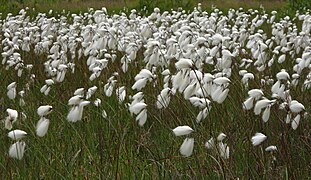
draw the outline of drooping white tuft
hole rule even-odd
[[[218,141],[222,141],[228,136],[226,134],[222,133],[220,133],[217,138]]]
[[[256,146],[260,144],[265,140],[266,140],[267,136],[261,133],[256,133],[251,139],[253,145]]]
[[[231,82],[230,79],[229,79],[226,77],[219,77],[215,79],[214,78],[213,82],[219,85],[223,85]]]
[[[15,158],[19,160],[21,160],[23,158],[25,150],[26,144],[25,142],[21,141],[17,141],[17,142],[11,145],[9,149],[9,155],[11,158]]]
[[[255,105],[254,112],[257,116],[258,115],[260,114],[262,109],[266,107],[270,104],[274,102],[274,101],[267,99],[263,99],[258,101],[257,102]]]
[[[12,139],[13,140],[19,140],[25,137],[27,134],[25,131],[21,130],[17,130],[19,129],[11,131],[8,133],[8,137]]]
[[[266,122],[269,120],[271,108],[271,105],[268,105],[265,109],[262,115],[262,119],[265,123]]]
[[[45,136],[46,132],[47,133],[49,126],[50,122],[49,119],[47,119],[43,117],[37,122],[36,128],[36,132],[37,136],[41,137]]]
[[[224,142],[219,142],[219,148],[220,156],[225,159],[228,159],[230,155],[229,145],[228,147],[228,145],[223,143]]]
[[[186,138],[183,142],[180,148],[180,152],[183,156],[188,157],[192,155],[194,146],[194,138]]]
[[[253,101],[254,103],[254,98],[252,97],[250,97],[246,99],[243,103],[243,108],[247,110],[249,110],[253,108],[254,104]]]
[[[301,115],[299,114],[297,115],[296,116],[293,120],[291,124],[291,127],[294,129],[292,130],[296,130],[298,128],[301,117]]]
[[[304,105],[295,100],[292,100],[289,106],[290,110],[295,113],[299,113],[305,109]]]
[[[273,151],[277,151],[277,147],[272,145],[270,147],[269,145],[266,149],[265,147],[265,151],[269,152]]]
[[[177,62],[175,63],[175,67],[179,70],[184,69],[188,69],[192,67],[193,65],[193,61],[190,59],[182,58]]]
[[[70,110],[67,116],[67,120],[70,122],[75,122],[79,120],[79,110],[80,110],[79,106],[73,106]]]
[[[261,98],[264,94],[263,94],[262,90],[258,89],[253,89],[248,91],[248,95],[253,98],[257,99]]]
[[[173,128],[173,133],[177,136],[187,135],[194,131],[191,127],[187,126],[180,126],[176,127],[174,130]]]
[[[135,114],[135,115],[139,114],[139,112],[143,111],[141,110],[147,107],[147,105],[146,104],[142,102],[137,102],[139,103],[136,103],[130,106],[129,108],[130,112]]]
[[[146,122],[147,118],[147,109],[143,109],[136,117],[136,121],[138,121],[139,126],[143,126]]]
[[[41,117],[45,116],[52,112],[52,106],[48,105],[43,105],[45,106],[40,106],[37,110],[37,114]]]
[[[8,95],[9,99],[15,99],[16,97],[16,82],[13,82],[7,86],[7,91],[8,89],[7,93],[7,97]]]
[[[213,137],[211,138],[205,143],[205,147],[208,149],[210,149],[214,148],[215,144],[214,142],[214,138]]]
[[[72,97],[68,100],[68,105],[78,105],[82,100],[82,96],[80,95],[76,95]]]

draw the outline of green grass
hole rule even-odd
[[[27,1],[23,0],[0,0],[0,12],[5,14],[10,13],[17,13],[22,8],[28,7],[31,9],[35,8],[34,15],[37,12],[47,12],[51,9],[55,11],[55,14],[64,10],[74,13],[84,12],[91,8],[99,9],[105,6],[110,13],[118,12],[126,7],[126,9],[130,9],[134,8],[139,9],[146,5],[150,12],[154,7],[159,7],[163,10],[169,10],[172,8],[183,7],[184,9],[191,10],[200,2],[205,9],[210,9],[213,5],[225,11],[226,11],[230,8],[236,8],[242,7],[246,9],[253,8],[258,9],[261,5],[266,8],[267,11],[280,10],[286,7],[287,5],[286,1],[280,0],[249,0],[251,1],[243,0],[211,0],[207,1],[193,0],[171,0],[167,1],[161,0],[152,1],[134,0],[117,0],[113,1],[109,0],[68,0],[64,1],[56,0],[31,0]]]

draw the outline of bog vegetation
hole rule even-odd
[[[244,178],[248,179],[297,178],[310,177],[311,161],[310,107],[311,95],[311,11],[297,12],[292,16],[283,16],[276,11],[266,12],[264,8],[256,9],[235,8],[223,11],[214,7],[208,12],[199,4],[190,11],[180,9],[165,11],[155,8],[150,12],[145,9],[109,14],[106,8],[94,9],[79,13],[56,12],[39,13],[29,16],[33,10],[28,8],[22,9],[16,14],[9,13],[1,17],[0,26],[1,33],[0,98],[1,119],[0,134],[0,175],[4,178],[85,178],[90,179],[101,178],[208,178]]]

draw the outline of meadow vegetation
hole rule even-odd
[[[311,22],[310,11],[298,13],[291,11],[291,17],[285,17],[287,2],[279,1],[207,1],[198,6],[196,1],[143,1],[137,0],[117,1],[51,1],[38,0],[34,1],[3,1],[0,28],[1,52],[0,85],[0,179],[49,179],[53,178],[68,179],[201,179],[303,179],[311,177],[311,120],[310,116],[311,86]],[[169,9],[181,4],[186,7],[187,11],[180,9],[166,11],[153,8],[158,5],[164,9]],[[20,149],[14,151],[12,144],[21,141]],[[25,131],[28,135],[14,133],[8,134],[16,129]],[[84,111],[80,119],[75,111]],[[41,125],[37,122],[49,122],[49,126]],[[19,10],[29,6],[25,12]],[[221,9],[211,7],[212,3]],[[189,142],[193,137],[194,145]],[[144,10],[143,3],[148,7]]]
[[[243,0],[211,0],[207,1],[191,0],[157,0],[153,1],[149,0],[113,0],[115,1],[107,0],[68,0],[64,1],[58,0],[31,0],[27,1],[23,0],[0,0],[1,5],[0,9],[2,13],[16,13],[22,8],[29,7],[30,9],[35,8],[35,12],[47,12],[51,9],[57,12],[60,12],[64,10],[72,12],[77,13],[81,11],[87,11],[91,7],[97,9],[104,7],[106,7],[109,13],[118,12],[123,9],[124,13],[133,8],[135,8],[138,10],[146,8],[149,12],[149,13],[153,11],[153,8],[158,7],[164,10],[176,9],[178,7],[182,7],[186,10],[192,10],[200,2],[204,8],[209,9],[214,5],[222,10],[226,11],[230,8],[234,8],[236,9],[242,7],[246,9],[253,8],[258,8],[261,6],[265,7],[269,11],[276,10],[280,10],[286,8],[290,3],[283,0],[253,0],[249,1]],[[292,6],[298,6],[297,3],[291,2]]]

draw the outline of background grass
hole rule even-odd
[[[210,9],[213,5],[225,11],[226,11],[230,8],[238,8],[242,7],[246,9],[253,8],[258,8],[262,5],[264,7],[269,11],[276,10],[280,10],[289,4],[284,0],[218,0],[210,0],[206,1],[194,0],[113,0],[115,1],[107,0],[64,0],[66,1],[57,0],[0,0],[0,12],[5,14],[10,13],[16,13],[22,8],[29,7],[30,9],[35,8],[35,12],[47,12],[51,9],[57,12],[60,12],[64,10],[76,13],[86,11],[91,7],[97,9],[104,7],[111,13],[118,12],[126,7],[126,9],[130,9],[135,8],[139,10],[146,6],[149,11],[153,10],[154,7],[158,7],[162,10],[169,10],[172,8],[182,7],[187,10],[192,10],[200,1],[204,8]]]

